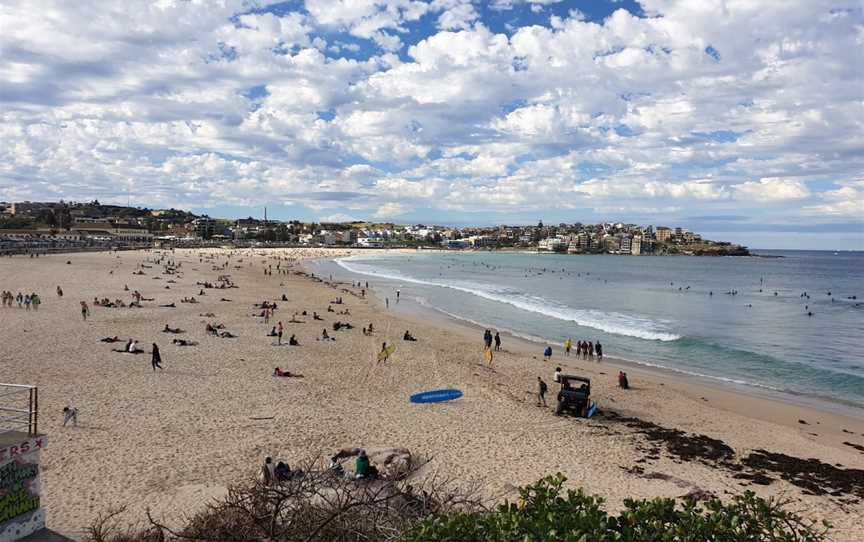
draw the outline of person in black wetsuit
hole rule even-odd
[[[155,342],[152,345],[152,355],[151,364],[153,369],[155,373],[156,368],[163,369],[161,365],[161,355],[158,347]]]

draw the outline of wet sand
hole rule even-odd
[[[144,258],[157,258],[156,251],[0,258],[0,289],[40,293],[43,302],[38,312],[0,308],[0,381],[39,385],[41,429],[50,437],[44,456],[43,498],[50,528],[77,540],[95,516],[112,505],[129,504],[126,519],[140,519],[146,507],[171,521],[199,507],[206,498],[220,495],[227,485],[252,476],[265,455],[294,464],[348,446],[399,446],[432,459],[427,468],[481,481],[490,499],[513,495],[513,487],[560,470],[574,484],[605,496],[613,509],[628,497],[679,496],[699,491],[724,497],[747,488],[765,496],[785,496],[807,515],[835,523],[835,540],[860,540],[864,477],[848,469],[864,469],[864,453],[851,445],[864,445],[864,421],[627,368],[633,390],[616,388],[617,363],[554,359],[544,363],[536,346],[505,338],[505,352],[496,355],[491,369],[483,363],[481,337],[473,330],[385,310],[369,294],[365,300],[304,276],[276,274],[276,256],[289,254],[284,250],[233,251],[227,270],[212,267],[226,263],[227,250],[179,250],[169,257],[182,264],[178,275],[163,275],[160,265],[144,268],[145,275],[132,275]],[[592,377],[593,390],[604,414],[590,420],[553,416],[555,365]],[[146,351],[154,341],[161,349],[164,371],[152,371],[149,355],[117,354],[100,337],[136,338]],[[97,296],[128,301],[136,288],[148,299],[140,309],[92,307],[87,322],[81,319],[79,302]],[[456,402],[420,406],[407,403],[411,392],[454,386],[466,394]],[[820,468],[827,478],[801,482],[795,476],[768,468],[792,469],[799,464],[785,458],[814,459],[836,470]],[[298,347],[278,346],[266,332],[279,321],[301,341]],[[549,408],[536,408],[534,393],[538,374],[550,385]],[[71,402],[81,410],[79,426],[63,428],[61,409]],[[196,282],[214,281],[226,273],[239,288],[200,290]],[[280,307],[265,325],[253,305],[267,299]],[[224,324],[237,338],[214,338],[203,330],[207,322]],[[398,347],[389,362],[378,364],[375,358],[383,340]],[[329,300],[342,296],[351,317],[326,312]],[[295,258],[332,257],[347,251],[293,251]],[[306,375],[300,380],[271,377],[275,366]],[[756,449],[783,455],[770,466]],[[293,312],[309,311],[304,323],[287,323]],[[335,320],[352,322],[353,330],[332,331]],[[160,332],[166,324],[187,330],[179,336]],[[198,346],[172,346],[174,337],[196,341]],[[413,343],[400,341],[406,328],[420,340]],[[373,322],[375,335],[362,336],[360,328]],[[179,303],[181,298],[195,295],[200,304]],[[337,341],[318,341],[323,328]],[[753,482],[758,473],[770,480],[768,486]],[[263,275],[265,261],[274,266],[274,275]],[[59,299],[53,291],[60,284],[66,294]],[[325,321],[312,321],[311,312],[316,310]],[[176,308],[158,307],[174,301]]]

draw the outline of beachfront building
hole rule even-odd
[[[133,224],[109,223],[94,223],[76,227],[71,230],[78,233],[83,237],[91,238],[102,241],[106,240],[118,242],[131,243],[148,243],[153,241],[153,235],[146,228]]]
[[[552,237],[541,240],[538,244],[538,251],[545,251],[554,252],[566,250],[567,244],[563,239],[556,237]]]
[[[667,242],[670,238],[672,234],[672,230],[670,228],[662,226],[658,226],[656,229],[655,239],[656,237],[657,242]]]
[[[619,248],[619,254],[631,254],[632,241],[629,235],[625,234],[620,234],[617,236]]]
[[[470,244],[474,248],[478,248],[495,247],[497,244],[497,238],[492,236],[471,236],[466,239]]]
[[[383,248],[384,244],[383,240],[379,238],[365,237],[358,237],[356,244],[361,247],[370,248]]]
[[[637,256],[642,254],[642,236],[637,235],[632,238],[631,242],[630,253],[632,255]]]
[[[208,216],[204,215],[191,221],[189,225],[191,231],[193,231],[196,236],[203,239],[208,239],[217,233],[217,225],[216,221]]]
[[[470,247],[470,243],[464,239],[449,239],[442,241],[442,247],[448,249],[466,249]]]

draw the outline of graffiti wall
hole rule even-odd
[[[40,451],[48,444],[45,436],[30,437],[20,433],[6,433],[0,443],[0,542],[11,542],[29,535],[45,527],[45,513],[40,504]]]

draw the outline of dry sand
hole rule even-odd
[[[164,275],[159,265],[144,269],[146,276],[131,274],[145,258],[157,258],[157,251],[0,258],[0,289],[39,293],[44,301],[38,312],[14,308],[0,309],[0,381],[39,385],[41,429],[50,438],[44,457],[43,502],[48,508],[49,528],[78,540],[94,517],[111,506],[128,504],[127,519],[141,518],[146,507],[172,522],[223,491],[227,485],[252,476],[266,454],[293,464],[349,446],[400,446],[431,458],[430,467],[483,483],[489,497],[512,496],[514,487],[560,471],[574,484],[607,497],[610,508],[620,507],[625,497],[681,496],[697,489],[724,497],[748,488],[763,496],[782,495],[810,517],[833,521],[836,541],[863,540],[863,504],[848,496],[812,495],[772,473],[771,485],[749,485],[730,468],[756,448],[858,469],[864,468],[864,453],[844,443],[864,445],[864,421],[652,375],[630,372],[634,390],[617,390],[615,361],[596,363],[572,359],[543,362],[533,346],[505,339],[508,351],[496,355],[491,369],[483,365],[479,336],[474,330],[438,325],[386,311],[368,294],[365,300],[298,275],[263,275],[264,262],[288,251],[234,251],[227,270],[213,270],[213,263],[226,263],[228,250],[179,250],[169,257],[182,264],[181,276]],[[551,408],[536,408],[533,394],[538,374],[550,384],[549,404],[554,403],[553,369],[556,364],[593,378],[594,393],[607,412],[718,439],[735,451],[725,462],[682,459],[669,451],[664,441],[649,442],[641,431],[658,432],[640,421],[623,422],[608,415],[589,420],[553,416]],[[149,355],[118,354],[100,337],[136,338],[147,351],[155,341],[162,352],[164,371],[153,372]],[[413,406],[406,399],[414,391],[455,386],[466,393],[458,402]],[[139,309],[92,307],[94,296],[130,301],[131,289],[155,299]],[[279,321],[300,340],[300,347],[278,346],[266,333]],[[226,272],[239,287],[199,294],[198,281],[213,281]],[[79,426],[62,428],[61,408],[71,402],[81,410]],[[264,324],[253,304],[267,299],[280,305],[269,325]],[[205,334],[206,322],[221,322],[238,338],[218,338]],[[398,346],[389,362],[377,365],[374,358],[383,340]],[[342,295],[351,317],[325,312],[329,301]],[[294,257],[331,257],[347,251],[293,250]],[[275,366],[306,375],[301,379],[281,379],[270,376]],[[355,330],[332,332],[334,320],[351,321]],[[287,323],[292,313],[310,311],[303,324]],[[91,318],[81,320],[79,301],[91,303]],[[197,341],[198,347],[172,346],[174,337]],[[181,335],[161,333],[165,323],[188,331]],[[364,337],[359,329],[372,321],[376,335]],[[407,328],[420,340],[411,344],[400,340]],[[317,341],[325,327],[336,342]],[[195,295],[200,304],[179,303],[181,298]],[[325,322],[312,321],[311,311],[317,311]],[[59,284],[66,294],[60,299],[54,292]],[[158,307],[173,300],[178,308]],[[852,479],[859,492],[864,480]],[[213,258],[199,263],[201,253]]]

